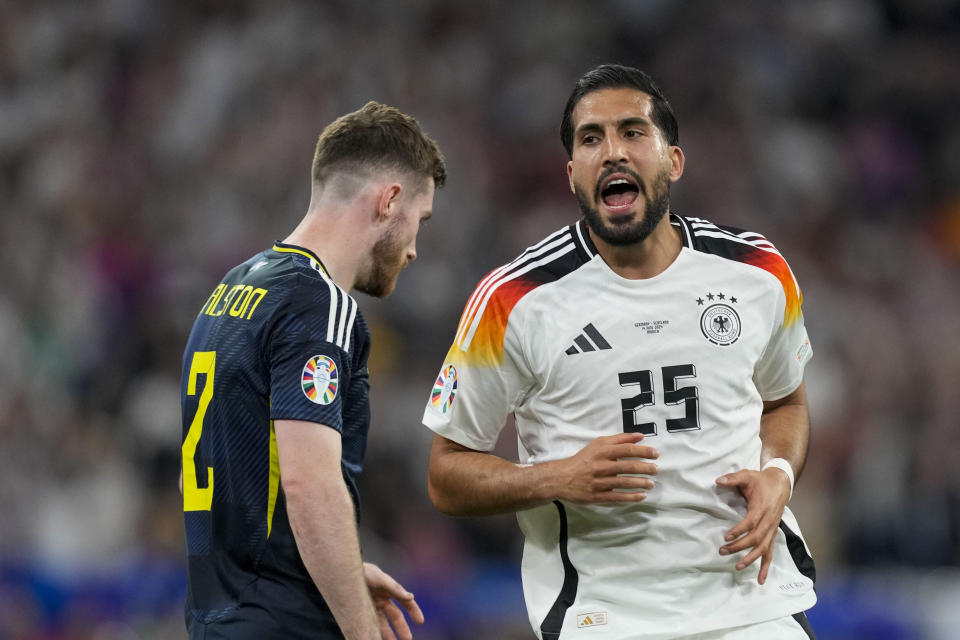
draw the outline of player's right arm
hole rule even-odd
[[[275,420],[275,429],[281,481],[286,499],[289,520],[302,559],[311,577],[327,603],[347,639],[380,640],[379,622],[366,584],[360,551],[353,503],[341,473],[341,434],[332,428],[317,423],[294,420]]]
[[[620,474],[657,474],[655,449],[639,444],[642,434],[621,434],[597,438],[569,458],[531,464],[517,464],[490,453],[509,413],[515,411],[529,394],[535,393],[538,379],[529,366],[533,357],[524,346],[525,324],[514,311],[519,301],[536,288],[538,281],[508,274],[527,263],[522,259],[493,272],[483,279],[466,305],[457,333],[425,409],[423,423],[435,433],[429,459],[428,492],[435,507],[449,515],[474,516],[520,511],[557,500],[587,503],[622,503],[643,501],[654,482],[649,478],[625,476]]]
[[[477,516],[513,512],[538,506],[557,499],[583,503],[621,503],[642,501],[655,482],[650,478],[626,476],[620,474],[637,474],[656,475],[658,453],[653,447],[638,444],[643,436],[638,433],[626,433],[597,438],[573,456],[560,460],[528,465],[516,464],[492,454],[471,449],[440,435],[434,435],[429,461],[428,492],[433,503],[441,512],[457,516]]]

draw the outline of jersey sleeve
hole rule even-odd
[[[522,328],[512,308],[526,290],[511,290],[510,286],[501,287],[484,300],[482,282],[468,303],[461,320],[457,335],[434,384],[423,415],[423,424],[438,434],[462,445],[480,451],[492,451],[509,413],[514,411],[531,385],[532,376],[525,362],[522,344]],[[525,287],[519,283],[514,287]]]
[[[774,401],[786,396],[797,388],[803,380],[803,374],[806,364],[812,356],[812,348],[805,328],[802,310],[802,295],[794,277],[787,267],[779,279],[783,286],[777,288],[778,295],[774,326],[770,340],[755,368],[754,381],[764,401]]]
[[[327,287],[306,282],[292,287],[283,308],[271,330],[266,356],[269,369],[270,389],[270,416],[272,420],[284,419],[309,421],[324,424],[342,433],[343,427],[342,402],[343,388],[349,384],[351,360],[341,345],[329,339],[328,319],[340,317],[335,307],[331,313],[331,305],[346,304],[349,298],[342,296],[332,301]]]

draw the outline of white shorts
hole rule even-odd
[[[717,630],[683,637],[679,640],[810,640],[814,637],[803,614],[798,614],[803,622],[792,616],[739,627]]]

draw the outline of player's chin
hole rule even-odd
[[[393,283],[386,283],[382,280],[373,280],[369,281],[356,283],[354,287],[357,291],[375,298],[381,298],[385,297],[391,293],[394,287]]]
[[[385,292],[382,297],[388,295],[393,292],[396,288],[401,272],[405,266],[401,266],[393,273],[389,280],[386,284],[385,288]]]
[[[388,296],[392,293],[395,288],[395,283],[390,283],[388,284],[381,284],[371,290],[365,292],[374,297],[379,298],[384,298]]]
[[[403,267],[399,266],[393,269],[385,268],[385,265],[380,265],[365,279],[354,284],[354,289],[372,297],[383,298],[391,294],[395,288],[401,271]]]
[[[385,278],[379,282],[375,293],[371,294],[379,298],[384,298],[390,295],[396,288],[399,277],[399,270],[391,276]]]
[[[641,225],[641,221],[631,217],[628,219],[612,221],[607,223],[606,226],[612,236],[619,238],[629,239],[636,235]]]

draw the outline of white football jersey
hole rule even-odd
[[[571,457],[598,436],[639,431],[660,453],[654,487],[643,502],[627,505],[590,505],[558,501],[517,513],[525,539],[522,574],[529,619],[539,638],[661,639],[760,622],[806,610],[815,603],[813,563],[791,511],[785,510],[767,583],[758,585],[759,561],[739,573],[733,566],[746,552],[720,557],[724,533],[746,515],[746,501],[737,491],[716,486],[716,477],[742,469],[759,469],[761,445],[759,434],[762,403],[784,397],[798,387],[811,352],[801,313],[801,293],[786,262],[770,242],[758,234],[713,225],[703,219],[670,216],[682,235],[683,247],[673,264],[652,279],[632,280],[619,277],[596,252],[583,221],[561,229],[482,280],[469,301],[424,413],[423,423],[438,434],[474,450],[491,451],[510,411],[515,414],[520,463],[535,463]]]

